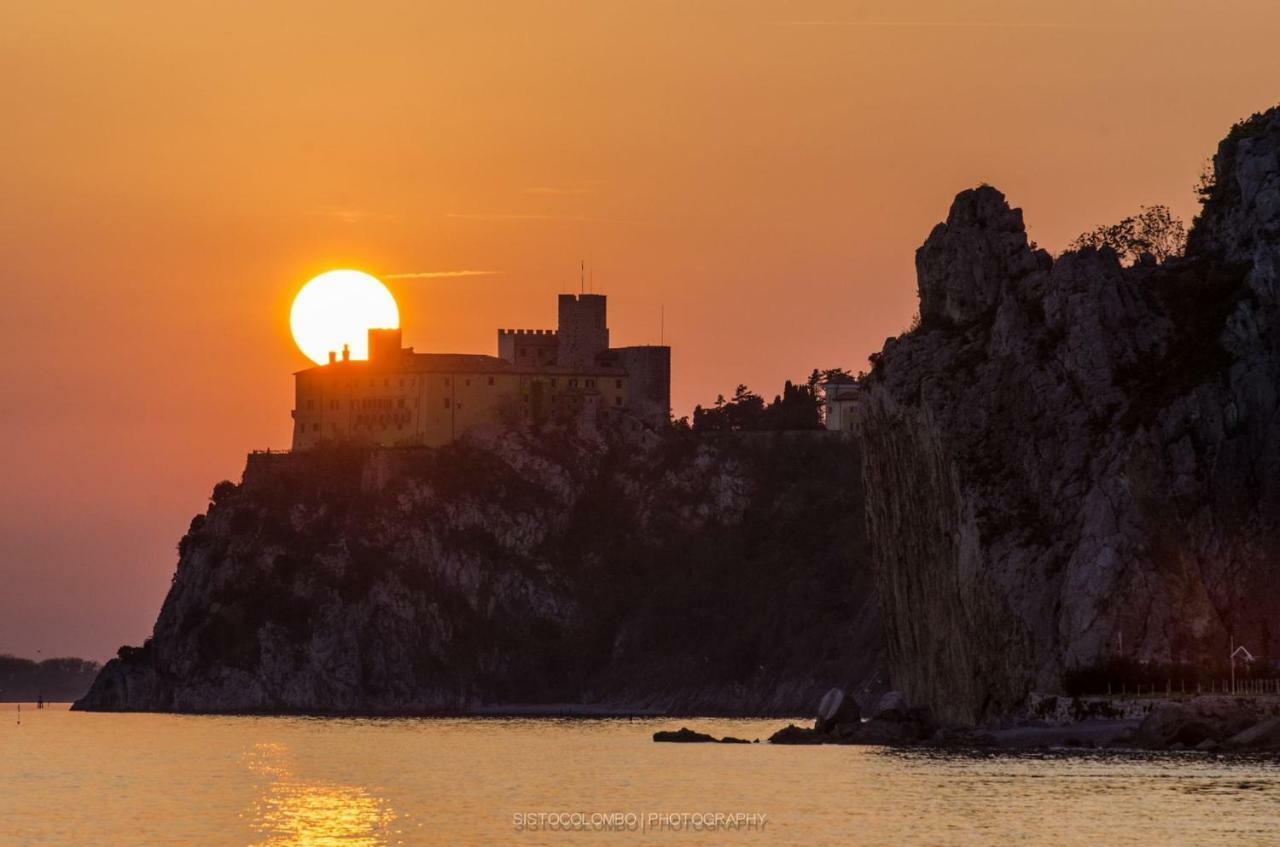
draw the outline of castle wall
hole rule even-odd
[[[319,367],[296,374],[293,450],[307,450],[328,442],[391,446],[417,445],[434,446],[450,443],[475,425],[526,420],[565,420],[578,416],[589,401],[602,408],[623,409],[628,407],[628,377],[624,373],[601,371],[508,372],[474,371],[427,372],[370,370],[368,363]],[[412,357],[400,361],[411,367]]]
[[[554,366],[558,360],[559,337],[556,330],[528,329],[498,329],[498,357],[514,364],[524,366]]]

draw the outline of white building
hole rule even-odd
[[[844,375],[834,375],[822,384],[825,410],[825,422],[827,430],[836,431],[851,431],[854,427],[854,411],[862,396],[862,388],[852,377]]]

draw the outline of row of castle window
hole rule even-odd
[[[596,380],[593,378],[587,378],[583,380],[585,388],[592,388],[596,387]],[[567,382],[568,387],[575,388],[579,386],[579,380],[576,378],[570,378]],[[551,387],[558,387],[558,378],[552,377],[549,381]],[[620,390],[623,386],[623,381],[620,379],[615,379],[615,387]]]
[[[402,419],[395,422],[397,430],[403,430],[405,423]],[[319,432],[321,427],[319,423],[312,423],[312,432]],[[365,427],[370,426],[375,422],[371,421],[367,423],[362,422],[357,423],[356,427]],[[388,422],[384,421],[378,421],[378,425],[386,426]],[[330,428],[336,433],[338,428],[335,426]]]
[[[491,386],[495,385],[495,378],[491,376],[487,378],[487,385]],[[382,386],[385,388],[390,387],[390,379],[382,379]],[[443,384],[446,386],[451,386],[452,382],[450,377],[445,377]],[[377,387],[377,379],[369,379],[369,387]],[[399,387],[405,387],[406,383],[404,378],[398,379]],[[410,385],[417,386],[417,378],[413,377],[410,380]],[[355,379],[348,381],[348,387],[355,388]],[[472,379],[468,378],[465,381],[465,385],[469,387],[472,383]]]
[[[360,402],[360,408],[391,408],[391,398],[363,398]],[[596,379],[587,377],[583,382],[586,388],[596,388]],[[329,408],[335,410],[341,408],[341,400],[331,399],[329,403]],[[578,378],[569,378],[568,387],[577,388],[579,384]],[[307,399],[307,407],[310,410],[315,408],[315,399]],[[615,379],[615,387],[620,390],[623,386],[623,379]],[[550,387],[557,387],[559,380],[553,376],[550,380]],[[487,384],[492,387],[495,383],[495,377],[487,377]],[[446,386],[451,386],[451,379],[447,377],[443,380]],[[404,398],[399,398],[398,406],[404,407],[405,403]],[[356,408],[356,400],[351,400],[350,404],[352,408]],[[464,385],[470,387],[471,379],[467,378]],[[388,387],[389,380],[383,379],[384,387]],[[376,380],[370,380],[370,387],[375,386]],[[399,382],[403,387],[405,382],[402,377]],[[445,400],[445,408],[449,408],[449,401]],[[415,385],[417,378],[412,378]]]
[[[356,415],[355,426],[360,427],[376,424],[384,426],[391,422],[395,422],[398,429],[403,429],[404,421],[408,420],[408,413],[391,415],[386,414],[376,415]],[[452,398],[443,398],[443,405],[444,409],[452,409]],[[614,396],[614,405],[619,408],[624,404],[621,396]],[[318,432],[320,428],[320,423],[312,423],[312,432]],[[531,400],[530,395],[525,394],[523,399],[527,404]],[[405,405],[402,398],[399,405],[402,409]]]
[[[379,426],[386,426],[393,423],[397,425],[397,428],[403,429],[404,424],[408,422],[410,416],[406,413],[387,413],[374,415],[372,414],[367,415],[363,414],[356,416],[355,423],[356,427]]]

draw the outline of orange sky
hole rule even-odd
[[[728,2],[224,2],[215,4],[8,2],[0,29],[0,275],[4,296],[0,325],[0,652],[105,656],[148,635],[175,565],[175,543],[218,479],[238,478],[247,449],[289,445],[292,371],[307,364],[288,338],[288,301],[309,275],[343,265],[384,275],[484,269],[489,275],[387,279],[400,304],[407,342],[421,351],[494,352],[496,326],[553,327],[555,292],[576,287],[579,258],[593,260],[596,289],[608,294],[614,343],[655,343],[664,306],[677,414],[744,381],[768,395],[817,366],[860,367],[915,311],[913,252],[960,189],[987,181],[1024,208],[1033,239],[1056,251],[1077,232],[1155,202],[1190,218],[1199,167],[1232,122],[1280,98],[1280,7],[1270,2]]]

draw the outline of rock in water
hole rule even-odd
[[[1280,653],[1280,593],[1274,591],[1280,559],[1280,275],[1280,111],[1274,109],[1235,127],[1214,156],[1215,180],[1182,258],[1124,268],[1110,249],[1068,252],[1055,260],[1028,242],[1020,213],[990,186],[962,192],[917,253],[921,324],[875,354],[858,419],[862,436],[868,531],[883,605],[891,677],[910,702],[929,706],[942,721],[968,724],[1013,713],[1031,691],[1060,691],[1065,671],[1103,662],[1122,642],[1125,656],[1137,660],[1209,662],[1227,654],[1230,634],[1256,653]]]
[[[1272,748],[1280,746],[1280,717],[1272,717],[1264,719],[1234,735],[1223,743],[1223,747],[1234,749],[1263,748]]]
[[[1155,710],[1143,720],[1134,737],[1136,745],[1158,749],[1169,747],[1176,743],[1188,747],[1195,747],[1206,740],[1212,740],[1215,734],[1214,729],[1205,719],[1188,707],[1176,704],[1172,704]]]
[[[694,731],[685,726],[676,731],[658,731],[653,734],[653,742],[681,743],[716,743],[717,739],[711,735]]]
[[[819,704],[814,729],[821,733],[831,733],[836,726],[842,724],[855,724],[859,722],[861,717],[860,710],[854,698],[847,696],[843,690],[838,688],[832,688],[825,694]]]
[[[899,721],[905,719],[908,709],[907,701],[901,692],[896,690],[886,692],[880,697],[872,714],[873,719],[880,720]]]
[[[769,738],[769,744],[798,745],[821,744],[825,743],[829,740],[828,736],[819,733],[814,729],[802,727],[791,724],[776,732]]]

